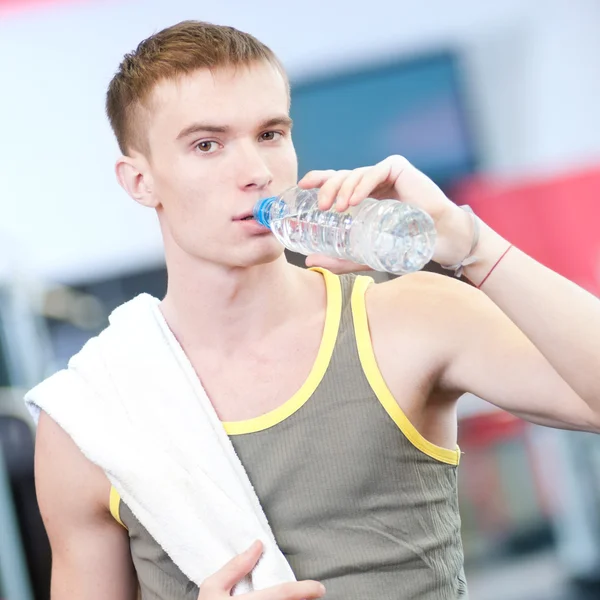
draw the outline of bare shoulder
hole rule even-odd
[[[381,354],[392,354],[409,349],[421,361],[430,365],[432,374],[437,377],[470,348],[474,352],[481,352],[483,348],[504,341],[512,346],[516,343],[522,343],[523,334],[491,299],[478,289],[454,278],[427,272],[420,272],[370,287],[366,297],[366,303],[370,327],[374,343],[378,340]]]
[[[428,272],[418,272],[373,286],[368,291],[366,300],[370,315],[383,317],[387,319],[400,320],[405,327],[408,321],[418,328],[424,320],[431,324],[452,326],[453,321],[459,320],[473,309],[480,309],[491,304],[485,295],[475,288],[454,278]]]
[[[498,322],[504,316],[496,305],[480,291],[465,283],[450,277],[428,272],[419,272],[369,287],[365,300],[372,340],[382,361],[389,355],[395,359],[399,353],[410,354],[411,360],[419,361],[412,366],[425,369],[434,379],[440,374],[455,353],[457,346],[474,336],[478,329],[486,329],[485,322]]]

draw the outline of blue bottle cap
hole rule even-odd
[[[256,221],[262,225],[266,227],[270,228],[271,214],[270,214],[273,203],[277,200],[277,196],[272,196],[259,200],[255,205],[253,210],[253,214]]]

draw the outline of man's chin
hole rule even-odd
[[[249,268],[255,266],[264,265],[277,262],[279,260],[285,260],[283,247],[279,245],[275,246],[274,245],[268,249],[264,249],[260,252],[248,252],[245,256],[241,258],[239,266],[242,267]]]

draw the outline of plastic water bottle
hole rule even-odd
[[[305,190],[294,186],[278,196],[262,199],[255,205],[253,213],[256,221],[269,228],[280,242],[288,249],[305,255],[317,253],[348,260],[368,266],[375,270],[401,275],[420,270],[430,261],[435,247],[436,233],[433,221],[429,215],[420,209],[400,201],[367,199],[342,214],[333,208],[327,211],[319,211],[317,201],[318,189]]]

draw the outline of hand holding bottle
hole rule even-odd
[[[438,186],[403,157],[394,155],[372,166],[344,171],[310,171],[299,181],[298,186],[304,189],[319,188],[319,209],[328,210],[334,206],[338,212],[344,212],[350,207],[358,205],[367,198],[388,199],[396,199],[421,209],[433,219],[437,233],[437,240],[432,259],[442,265],[449,265],[458,263],[466,257],[470,250],[473,237],[473,220],[471,216],[449,200]],[[312,255],[308,257],[307,264],[323,266],[339,273],[362,270],[366,267],[349,261],[337,261],[328,257]]]

